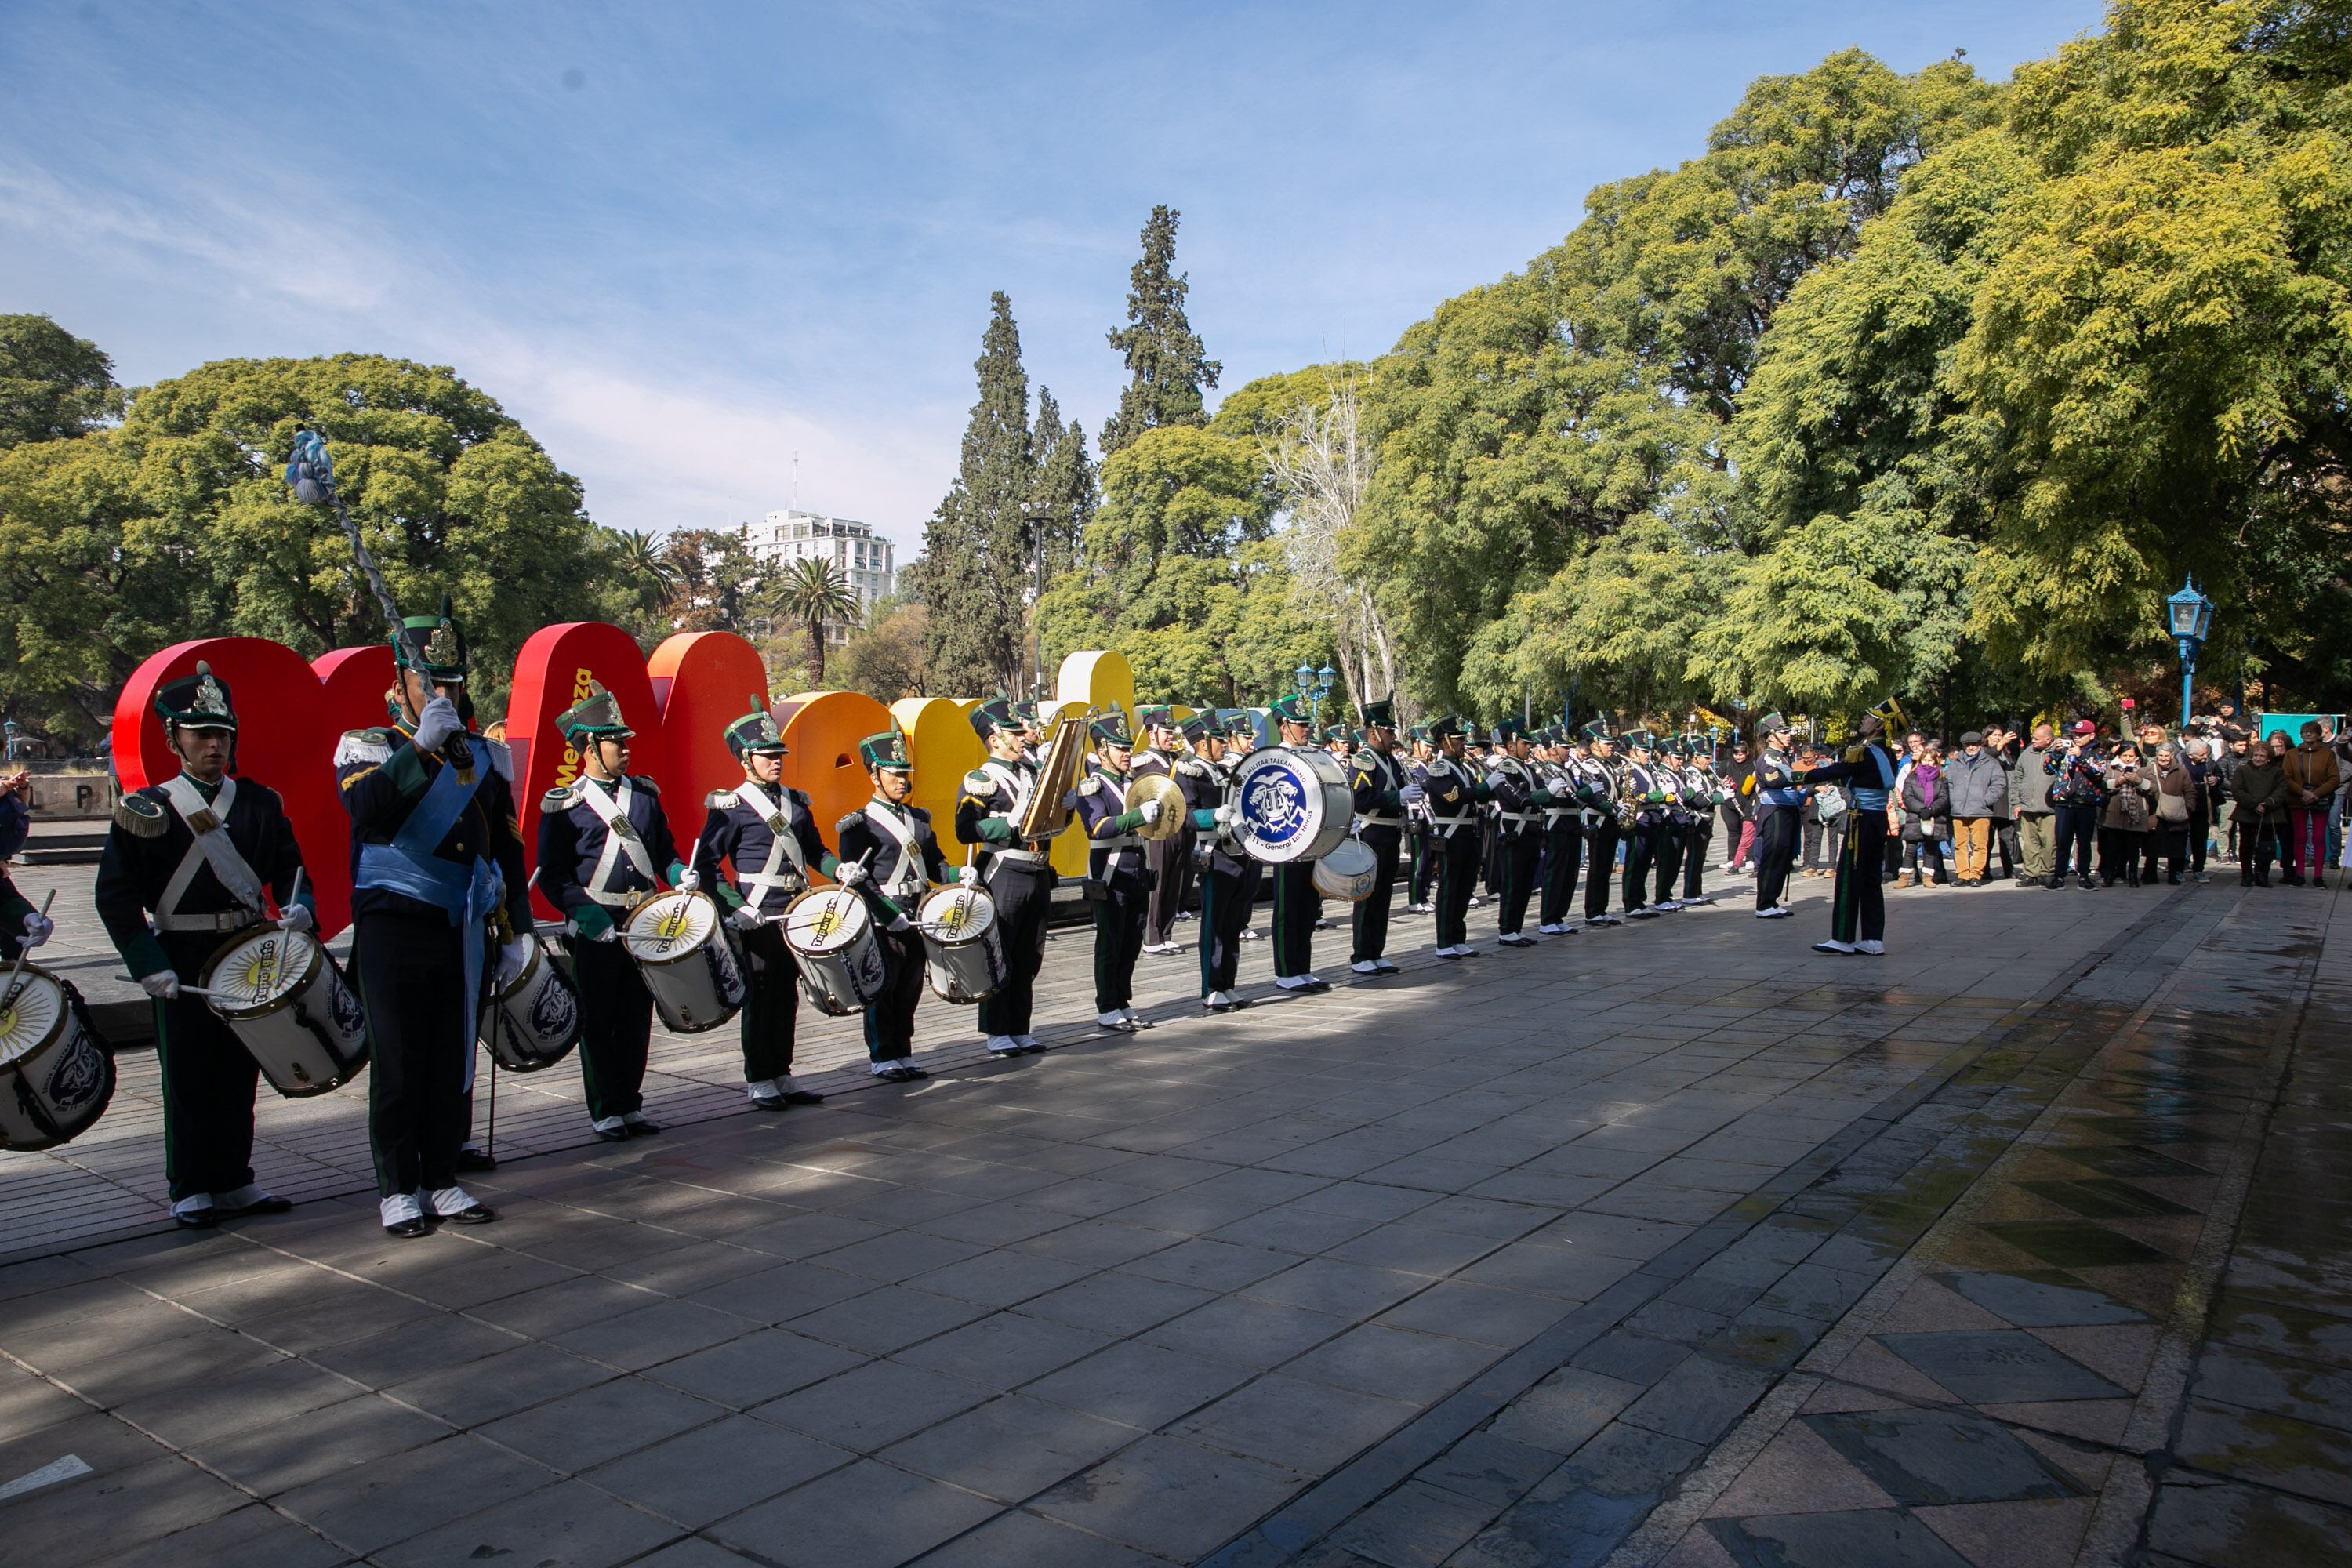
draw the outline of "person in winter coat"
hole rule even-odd
[[[2239,836],[2242,886],[2269,887],[2272,861],[2284,856],[2283,836],[2287,798],[2284,763],[2291,748],[2284,731],[2272,735],[2267,745],[2250,747],[2247,756],[2231,775],[2230,785]]]
[[[2056,870],[2045,886],[2053,889],[2062,887],[2071,858],[2080,888],[2089,891],[2096,887],[2092,876],[2092,855],[2105,795],[2104,760],[2096,743],[2096,725],[2085,719],[2072,727],[2063,745],[2050,752],[2043,764],[2050,780],[2048,798],[2056,816]]]
[[[2158,747],[2152,770],[2157,791],[2149,831],[2145,844],[2146,862],[2144,876],[2153,882],[2159,857],[2166,862],[2164,884],[2179,885],[2183,880],[2191,837],[2201,835],[2200,786],[2197,773],[2182,761],[2175,748],[2169,743]]]
[[[2057,747],[2053,727],[2040,723],[2032,731],[2032,743],[2019,753],[2011,771],[2011,810],[2020,845],[2020,877],[2025,880],[2042,880],[2055,887],[2056,859],[2055,810],[2050,798],[2054,769],[2048,765]]]
[[[1948,790],[1958,885],[1963,888],[1980,887],[1984,881],[1996,818],[2007,816],[2010,777],[1999,760],[1987,749],[1983,733],[1972,731],[1961,735],[1961,751],[1944,770],[1943,781]]]
[[[2107,795],[2101,812],[2099,832],[2099,875],[2103,886],[2112,888],[2120,878],[2135,888],[2140,886],[2140,855],[2150,826],[2156,802],[2156,787],[2150,771],[2141,765],[2137,747],[2127,742],[2120,746],[2105,769],[2104,786]]]
[[[1940,844],[1950,808],[1948,787],[1939,749],[1931,742],[1923,749],[1918,761],[1906,772],[1899,790],[1902,816],[1903,867],[1909,887],[1920,886],[1929,873],[1938,886],[1950,879],[1942,863]]]
[[[2290,886],[2305,886],[2324,887],[2328,847],[2328,826],[2336,793],[2344,782],[2336,754],[2322,738],[2321,725],[2309,721],[2301,727],[2301,742],[2284,758],[2283,766],[2288,833],[2285,882]]]
[[[1756,767],[1746,742],[1737,742],[1717,775],[1727,796],[1717,808],[1723,826],[1727,858],[1721,868],[1727,874],[1752,865],[1756,833]]]

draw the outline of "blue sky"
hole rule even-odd
[[[1380,352],[1441,299],[1517,268],[1574,225],[1592,184],[1691,157],[1755,75],[1800,70],[1852,44],[1908,71],[1959,47],[1994,77],[2100,23],[2094,0],[1912,0],[1912,4],[1096,4],[1018,0],[958,5],[280,4],[191,0],[0,1],[0,310],[41,310],[110,352],[126,384],[158,380],[215,357],[372,351],[448,363],[500,399],[585,486],[591,513],[616,528],[724,527],[789,502],[797,450],[802,504],[873,521],[909,555],[953,471],[990,289],[1011,294],[1031,374],[1092,431],[1115,405],[1123,372],[1102,335],[1120,320],[1139,226],[1155,201],[1180,207],[1193,324],[1225,367],[1224,387],[1326,358]]]

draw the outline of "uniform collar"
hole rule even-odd
[[[887,811],[902,817],[907,816],[907,808],[903,804],[891,802],[877,792],[870,795],[869,805],[879,806]]]
[[[208,804],[216,798],[226,782],[228,775],[224,773],[221,779],[208,784],[183,769],[180,776],[185,779]]]

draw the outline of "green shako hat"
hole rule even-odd
[[[859,742],[860,756],[868,769],[909,770],[912,765],[905,734],[894,719],[888,731],[867,736]]]
[[[400,631],[389,638],[398,668],[415,671],[436,684],[462,684],[467,677],[467,652],[463,633],[454,619],[451,597],[444,593],[438,615],[404,617]]]
[[[559,732],[568,740],[609,740],[631,737],[635,731],[625,722],[616,699],[602,685],[591,679],[589,695],[559,716],[556,722]]]
[[[767,703],[755,693],[750,700],[750,710],[743,716],[730,723],[724,732],[725,741],[733,755],[740,760],[749,754],[784,755],[788,751],[776,727]]]
[[[1434,742],[1464,735],[1467,732],[1463,721],[1458,716],[1449,713],[1432,721],[1428,727],[1430,736]]]
[[[1793,733],[1793,727],[1780,711],[1774,710],[1764,715],[1758,722],[1757,730],[1759,734]]]
[[[1268,705],[1269,717],[1276,722],[1286,722],[1304,725],[1311,723],[1312,710],[1307,700],[1295,694],[1274,699]]]
[[[1132,748],[1133,738],[1128,728],[1124,710],[1116,706],[1090,721],[1088,733],[1097,742]]]
[[[1393,699],[1385,699],[1360,704],[1360,714],[1365,729],[1381,728],[1394,729]]]
[[[1257,734],[1256,716],[1246,708],[1217,710],[1217,721],[1220,728],[1229,736],[1247,736],[1255,740]]]
[[[969,721],[979,738],[984,742],[1000,730],[1017,730],[1023,728],[1023,722],[1006,699],[1000,697],[982,703],[971,713]]]
[[[227,685],[213,673],[207,662],[199,660],[194,673],[162,685],[153,696],[154,708],[168,730],[173,728],[224,730],[235,734],[238,727]]]
[[[1200,710],[1196,710],[1193,715],[1180,721],[1177,726],[1179,732],[1186,742],[1197,745],[1207,738],[1211,728]]]
[[[1164,728],[1171,730],[1178,729],[1171,706],[1154,705],[1139,708],[1138,715],[1139,725],[1143,729]]]
[[[1644,729],[1635,729],[1627,731],[1619,737],[1620,742],[1629,748],[1653,752],[1656,749],[1654,738]]]

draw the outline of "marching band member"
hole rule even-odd
[[[1450,715],[1431,724],[1431,734],[1436,749],[1425,769],[1424,803],[1430,811],[1437,874],[1434,896],[1436,956],[1455,960],[1477,955],[1467,941],[1466,918],[1481,858],[1479,808],[1487,793],[1483,772],[1467,760],[1463,722]]]
[[[1150,800],[1132,809],[1127,805],[1132,743],[1122,714],[1116,710],[1090,721],[1089,735],[1097,747],[1087,772],[1068,798],[1089,841],[1089,897],[1095,906],[1095,977],[1097,1028],[1127,1033],[1152,1026],[1131,1007],[1133,969],[1141,946],[1150,877],[1136,829],[1157,820],[1160,804]]]
[[[1361,704],[1366,743],[1352,754],[1351,794],[1357,837],[1374,853],[1376,871],[1372,891],[1354,906],[1351,973],[1370,977],[1399,972],[1385,957],[1392,895],[1398,875],[1407,810],[1424,797],[1425,790],[1413,781],[1395,750],[1396,732],[1392,699]]]
[[[1280,989],[1313,993],[1328,992],[1330,985],[1311,973],[1313,935],[1319,914],[1319,900],[1313,883],[1313,861],[1297,859],[1276,865],[1273,869],[1274,902],[1271,928],[1276,983]],[[1302,699],[1294,695],[1277,700],[1269,708],[1278,725],[1277,741],[1284,746],[1302,750],[1313,744],[1313,727]]]
[[[1540,837],[1541,809],[1552,799],[1530,766],[1531,744],[1523,726],[1507,719],[1495,728],[1486,782],[1494,803],[1497,839],[1498,944],[1514,948],[1535,946],[1537,939],[1525,933],[1525,916],[1534,887]]]
[[[894,721],[889,731],[866,737],[859,750],[873,786],[873,795],[860,811],[843,816],[835,826],[840,882],[860,893],[874,918],[885,971],[883,992],[865,1009],[865,1033],[873,1074],[887,1081],[905,1082],[929,1077],[911,1061],[914,1017],[924,988],[926,952],[914,921],[921,900],[932,886],[949,880],[949,871],[927,810],[908,805],[913,767],[905,735]],[[980,873],[967,866],[959,879],[966,886],[978,886]]]
[[[1684,735],[1681,772],[1681,795],[1685,820],[1682,865],[1683,887],[1680,902],[1685,906],[1710,904],[1715,900],[1704,892],[1703,880],[1711,844],[1717,807],[1724,799],[1713,773],[1713,739],[1692,731]]]
[[[990,1053],[1004,1057],[1044,1050],[1031,1032],[1034,982],[1042,965],[1051,891],[1056,880],[1049,858],[1050,840],[1021,838],[1017,828],[1037,785],[1037,764],[1029,752],[1024,727],[1002,699],[981,705],[970,721],[988,752],[984,762],[963,778],[954,822],[957,839],[976,847],[980,879],[994,902],[1007,972],[1003,985],[978,1004],[978,1023]]]
[[[796,1086],[791,1076],[799,995],[796,966],[783,940],[782,915],[793,900],[808,887],[812,870],[832,877],[837,863],[824,847],[805,794],[781,782],[786,749],[764,700],[754,695],[748,713],[726,726],[723,739],[743,770],[743,783],[709,795],[694,860],[711,868],[710,892],[737,930],[746,959],[746,997],[740,1018],[746,1089],[753,1107],[769,1112],[823,1101],[823,1094]]]
[[[152,700],[183,769],[172,780],[125,795],[115,805],[96,884],[96,910],[130,972],[152,1000],[163,1091],[166,1175],[174,1222],[197,1229],[239,1215],[284,1213],[291,1204],[255,1184],[250,1161],[258,1064],[230,1028],[197,996],[184,994],[227,936],[265,922],[263,889],[278,904],[280,930],[312,930],[315,913],[308,888],[289,905],[302,861],[278,795],[262,784],[231,775],[238,725],[228,687],[200,661],[194,673],[161,686]],[[47,934],[18,920],[26,938]]]
[[[1406,767],[1412,784],[1423,789],[1406,802],[1412,860],[1409,881],[1406,913],[1425,914],[1432,912],[1437,856],[1436,840],[1426,799],[1427,766],[1436,754],[1427,725],[1416,725],[1411,731],[1411,747]]]
[[[388,725],[344,734],[334,758],[341,795],[352,823],[354,960],[370,1038],[370,1134],[378,1176],[382,1222],[396,1237],[421,1237],[436,1219],[481,1224],[495,1216],[455,1184],[470,1123],[478,1016],[484,987],[519,973],[529,957],[530,915],[508,752],[502,745],[466,736],[467,655],[446,595],[440,616],[407,617],[393,640],[397,684],[387,695]],[[499,949],[493,963],[487,950],[493,922]]]
[[[1831,937],[1814,945],[1815,951],[1843,954],[1884,954],[1885,905],[1881,879],[1888,822],[1888,797],[1895,786],[1897,765],[1884,739],[1890,726],[1903,721],[1899,705],[1891,698],[1865,713],[1859,726],[1860,738],[1839,763],[1807,771],[1801,780],[1806,786],[1844,782],[1854,797],[1834,878]]]
[[[1167,838],[1146,842],[1146,862],[1153,882],[1148,903],[1143,953],[1158,955],[1181,952],[1173,931],[1190,886],[1195,837],[1189,820],[1180,831]],[[1133,754],[1129,773],[1132,777],[1164,776],[1181,784],[1180,770],[1192,760],[1184,752],[1180,727],[1170,706],[1141,708],[1139,717],[1147,744]]]
[[[1247,853],[1234,830],[1239,818],[1236,773],[1240,763],[1255,746],[1255,717],[1246,710],[1217,710],[1216,727],[1209,729],[1202,743],[1209,773],[1206,786],[1194,803],[1193,824],[1208,850],[1202,878],[1201,961],[1202,1005],[1211,1013],[1230,1012],[1250,1005],[1234,995],[1239,960],[1239,945],[1255,906],[1261,864]]]
[[[1633,823],[1623,871],[1623,895],[1626,919],[1655,919],[1662,911],[1648,901],[1651,876],[1657,864],[1669,796],[1661,780],[1654,750],[1656,742],[1646,731],[1636,730],[1622,737],[1629,756],[1619,776],[1619,801],[1632,809]]]
[[[1758,726],[1765,742],[1753,773],[1757,800],[1757,869],[1756,918],[1764,919],[1791,918],[1793,912],[1782,900],[1794,858],[1807,790],[1798,775],[1790,748],[1794,730],[1779,711],[1766,714]]]
[[[44,945],[54,930],[54,922],[41,914],[13,883],[6,864],[22,850],[29,836],[29,799],[32,775],[28,768],[0,781],[0,961],[13,962],[27,951]]]
[[[557,718],[558,731],[581,755],[581,773],[570,784],[549,791],[540,804],[537,874],[541,887],[569,920],[565,946],[572,957],[583,1026],[579,1055],[592,1130],[601,1139],[616,1142],[661,1131],[644,1114],[642,1089],[649,1052],[654,1000],[621,936],[616,916],[665,885],[689,892],[699,889],[699,875],[679,861],[654,781],[628,773],[630,729],[611,693],[592,680],[590,695]]]
[[[1570,739],[1564,730],[1555,727],[1547,731],[1542,776],[1551,797],[1542,809],[1542,848],[1538,931],[1546,935],[1571,934],[1575,929],[1570,919],[1582,852],[1580,819]]]

